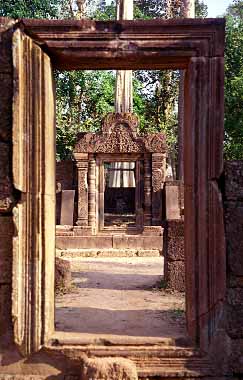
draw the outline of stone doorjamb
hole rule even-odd
[[[185,241],[187,318],[188,332],[194,345],[204,352],[209,352],[222,320],[222,306],[225,295],[225,249],[222,198],[218,185],[223,169],[223,131],[224,109],[223,101],[224,79],[224,20],[220,19],[188,20],[100,22],[84,20],[80,21],[24,20],[15,25],[42,47],[51,59],[52,67],[64,70],[77,69],[186,69],[185,102]],[[52,328],[45,329],[46,320],[54,326],[53,308],[36,308],[36,302],[42,299],[42,305],[54,304],[54,299],[41,285],[40,266],[34,264],[39,260],[34,251],[25,257],[26,263],[32,265],[36,283],[30,306],[26,301],[18,305],[16,309],[24,308],[25,315],[23,332],[30,342],[35,341],[34,345],[30,343],[24,352],[30,353],[42,346],[50,346],[53,341],[61,345],[68,345],[55,334],[51,335]],[[23,103],[14,101],[14,115],[21,114]],[[13,280],[15,288],[23,286],[22,280],[14,274]],[[27,250],[37,235],[33,234],[27,237]],[[53,274],[46,273],[46,283],[51,286]],[[26,157],[30,156],[32,147],[24,146]],[[40,152],[45,148],[33,138],[32,144],[37,144]],[[190,365],[186,349],[180,357],[185,356],[185,363]],[[132,357],[132,348],[126,348],[126,355]],[[121,345],[116,351],[121,355],[125,347]],[[45,251],[42,256],[45,263],[49,258]],[[31,174],[26,170],[27,180],[31,183]],[[26,210],[30,213],[33,207],[30,202]],[[36,320],[41,321],[36,335]],[[36,314],[35,321],[30,316],[34,309]],[[31,92],[35,98],[42,92]],[[35,220],[39,218],[38,211],[33,216]],[[32,114],[36,110],[26,109]],[[23,254],[19,252],[19,259],[23,258]],[[26,281],[27,291],[30,285]],[[150,366],[149,373],[154,371]]]

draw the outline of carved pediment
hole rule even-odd
[[[75,146],[74,153],[144,153],[148,152],[155,153],[159,153],[166,152],[166,145],[164,133],[159,133],[140,135],[137,133],[138,123],[138,119],[136,115],[129,113],[120,114],[116,113],[110,113],[104,118],[102,126],[102,131],[98,133],[80,133],[77,137],[77,142]]]

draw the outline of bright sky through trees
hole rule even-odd
[[[224,15],[225,12],[227,8],[232,2],[232,0],[204,0],[204,2],[208,7],[208,17],[215,17]],[[109,4],[111,3],[111,0],[106,0],[106,3]]]
[[[232,2],[231,0],[204,0],[204,2],[208,7],[208,17],[215,17],[220,16],[224,14],[227,8]]]

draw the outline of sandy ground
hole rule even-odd
[[[97,342],[99,339],[119,343],[123,342],[132,343],[164,343],[168,337],[174,341],[179,341],[185,337],[184,294],[173,294],[158,288],[157,284],[161,282],[163,270],[163,257],[150,257],[144,258],[138,257],[124,258],[85,258],[69,259],[71,263],[74,288],[71,293],[56,296],[56,330],[76,333],[86,341]]]

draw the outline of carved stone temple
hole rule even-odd
[[[208,380],[240,380],[243,376],[243,333],[242,329],[243,309],[243,161],[223,162],[224,114],[224,63],[225,19],[193,19],[121,21],[67,20],[12,20],[0,17],[0,113],[0,272],[0,380],[48,380],[52,379],[73,380],[84,379],[81,374],[83,353],[92,359],[127,358],[136,365],[139,380],[149,379]],[[186,270],[187,330],[191,343],[183,347],[181,340],[165,339],[163,345],[152,344],[148,336],[145,344],[128,345],[125,337],[118,344],[103,340],[91,345],[81,342],[77,333],[62,333],[56,330],[54,311],[55,213],[55,98],[52,70],[101,69],[161,69],[161,67],[174,70],[185,69],[185,120],[184,189],[185,203],[184,236],[184,257]],[[57,196],[65,194],[69,219],[68,228],[58,227],[57,245],[78,245],[81,241],[90,247],[103,239],[103,246],[123,244],[129,232],[129,244],[160,238],[158,220],[160,213],[156,199],[163,185],[165,145],[162,135],[138,136],[137,131],[137,119],[130,115],[108,115],[100,133],[81,135],[76,147],[76,161],[57,163],[57,182],[62,184],[62,192],[59,185]],[[179,230],[181,241],[183,236],[175,201],[181,191],[175,191],[176,185],[167,182],[165,186],[166,212],[167,227],[168,268],[182,268],[182,250],[173,248],[179,241],[174,232]],[[131,211],[120,201],[114,204],[114,192],[127,192],[132,198],[134,190],[135,179],[135,200],[141,207]],[[125,215],[119,223],[115,220],[112,227],[104,225],[114,212],[114,206]],[[133,164],[122,165],[132,175],[115,175],[120,166],[111,158]],[[120,184],[129,183],[130,187],[114,187]],[[106,179],[105,174],[110,170],[113,174]],[[168,213],[168,202],[174,208]],[[108,209],[103,207],[108,199]]]
[[[162,245],[162,219],[163,215],[162,198],[163,185],[165,180],[166,150],[165,136],[161,133],[139,135],[138,130],[138,117],[131,113],[110,113],[104,118],[101,131],[97,133],[81,133],[77,136],[77,140],[74,151],[76,179],[74,187],[76,203],[74,226],[59,228],[57,234],[57,248],[122,248],[161,249]],[[133,235],[129,240],[125,235]]]

